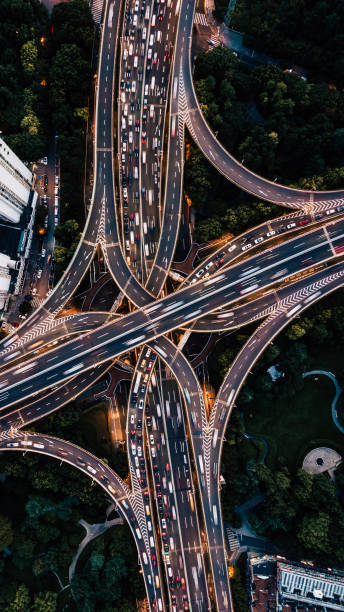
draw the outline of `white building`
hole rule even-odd
[[[29,202],[33,178],[33,174],[9,147],[1,137],[0,140],[0,218],[8,222],[15,223],[19,222],[23,211]]]
[[[9,270],[15,270],[18,268],[19,262],[10,259],[10,256],[0,253],[0,310],[4,310],[7,304],[8,297],[11,280],[11,276]]]
[[[285,602],[298,604],[310,608],[311,606],[328,612],[333,610],[344,611],[344,573],[337,570],[323,569],[303,565],[299,563],[287,561],[283,562],[277,561],[277,579],[278,589],[281,605]]]

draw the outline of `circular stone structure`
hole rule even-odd
[[[334,471],[342,461],[341,455],[336,451],[330,448],[326,447],[321,447],[311,450],[305,457],[303,463],[302,468],[309,473],[313,474],[317,474],[328,471]]]

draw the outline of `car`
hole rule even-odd
[[[265,239],[261,236],[256,239],[254,241],[255,244],[258,244],[264,240]]]
[[[205,270],[209,270],[214,264],[214,262],[213,261],[209,262],[205,267]]]
[[[26,319],[26,315],[19,315],[19,318],[22,319]]]
[[[321,213],[317,213],[319,214],[315,215],[315,220],[318,220],[322,218],[323,216],[323,214]]]
[[[68,455],[69,454],[61,449],[58,449],[57,452],[57,454],[63,457],[67,457]]]
[[[291,229],[297,226],[296,225],[296,224],[297,223],[293,222],[287,225],[287,229]]]
[[[286,230],[286,228],[284,227],[282,227],[277,230],[278,234],[284,233]]]
[[[149,434],[151,435],[149,436],[151,445],[155,445],[153,444],[155,443],[153,434]]]
[[[253,244],[249,243],[245,245],[244,245],[241,250],[244,251],[245,251],[253,246],[251,245]]]
[[[142,131],[142,142],[143,144],[146,143],[146,131]]]
[[[344,206],[341,206],[337,207],[337,212],[340,212],[344,210]]]
[[[85,461],[84,461],[80,458],[78,457],[76,461],[77,465],[81,467],[85,467],[86,465]]]
[[[163,518],[161,521],[162,528],[165,530],[167,529],[166,520]]]
[[[32,294],[35,295],[37,294],[37,288],[33,288],[32,290]]]
[[[237,246],[238,245],[234,244],[232,245],[228,248],[228,252],[230,252],[234,251]]]
[[[37,273],[37,277],[38,279],[41,278],[42,274],[42,269],[38,269]]]
[[[184,577],[181,577],[180,581],[181,583],[182,589],[185,590],[186,584],[185,586],[185,581]]]
[[[41,255],[42,258],[45,258],[46,254],[46,249],[44,248],[42,248]]]
[[[216,265],[217,268],[221,266],[222,264],[223,266],[224,260],[223,256],[222,258],[217,260],[215,265]]]
[[[202,270],[198,270],[200,271],[196,273],[196,277],[199,278],[204,274],[204,269],[200,269]]]
[[[309,219],[303,219],[305,220],[301,220],[299,223],[300,226],[303,226],[309,223]]]
[[[326,215],[334,214],[335,213],[335,209],[331,209],[326,211]]]
[[[274,230],[269,231],[266,235],[267,237],[271,237],[276,234],[276,231]]]
[[[100,477],[100,480],[106,484],[109,482],[107,477],[105,475],[101,474],[100,473],[99,479]]]

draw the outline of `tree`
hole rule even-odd
[[[330,517],[329,515],[323,512],[318,512],[317,514],[311,515],[306,515],[302,520],[297,533],[297,538],[307,550],[314,554],[329,552],[329,539]]]
[[[292,341],[296,340],[300,338],[306,334],[306,330],[299,324],[294,323],[296,324],[293,324],[289,327],[288,328],[286,332],[286,336]]]
[[[75,238],[78,234],[79,226],[78,222],[74,219],[69,219],[62,225],[56,226],[54,234],[58,242],[66,247],[70,247],[73,242]]]
[[[24,131],[27,131],[30,135],[30,136],[34,135],[38,135],[39,131],[40,124],[38,119],[35,113],[31,110],[27,115],[23,117],[20,124]]]
[[[4,515],[0,514],[0,549],[1,551],[8,547],[12,543],[13,539],[13,531],[11,521]]]
[[[38,52],[37,45],[35,40],[28,40],[22,47],[20,53],[21,60],[23,67],[25,73],[31,74],[35,71],[38,57]]]
[[[29,495],[29,501],[25,504],[25,508],[27,513],[29,517],[33,518],[37,518],[44,514],[48,511],[52,510],[53,506],[52,502],[48,499],[42,496],[38,495]]]
[[[31,608],[31,612],[56,612],[56,604],[57,594],[51,591],[47,591],[41,594],[41,592],[34,596],[34,602]]]
[[[31,602],[31,597],[30,599],[29,591],[26,585],[23,584],[18,587],[14,600],[10,604],[8,608],[8,612],[23,612],[24,610],[28,610]]]
[[[222,227],[221,223],[219,219],[215,217],[212,217],[198,224],[195,234],[195,238],[199,243],[208,242],[213,239],[220,238],[222,234]]]

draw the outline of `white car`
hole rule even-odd
[[[200,271],[196,273],[196,277],[199,278],[204,274],[204,269],[201,269]]]
[[[214,264],[214,262],[212,261],[208,263],[205,267],[206,270],[209,270]]]
[[[262,236],[258,237],[257,239],[255,239],[254,243],[257,244],[258,244],[263,241],[264,238]]]
[[[228,252],[232,252],[237,246],[238,245],[234,244],[232,245],[228,248]]]
[[[41,278],[42,274],[42,270],[40,268],[37,272],[37,277],[38,279]]]
[[[265,235],[268,237],[270,237],[276,234],[276,231],[273,230],[269,232]]]
[[[250,243],[248,244],[247,244],[242,247],[242,251],[246,251],[248,249],[252,247],[252,244]]]

